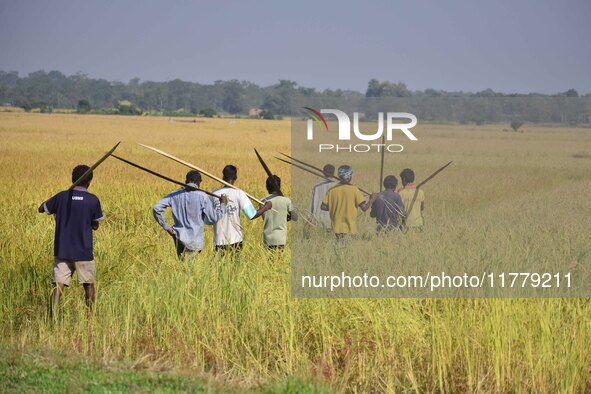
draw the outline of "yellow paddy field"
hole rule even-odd
[[[137,146],[136,141],[156,146],[220,176],[224,164],[235,164],[239,169],[238,185],[254,195],[265,197],[265,175],[252,150],[255,146],[284,180],[285,193],[290,195],[290,168],[270,158],[278,151],[290,152],[290,122],[241,119],[200,119],[195,123],[176,122],[165,118],[48,114],[0,113],[0,352],[72,354],[105,366],[119,361],[136,369],[167,370],[200,378],[232,389],[255,388],[295,378],[339,392],[591,392],[591,302],[587,299],[307,299],[291,298],[290,254],[269,254],[262,246],[262,223],[243,221],[245,247],[239,261],[215,256],[211,246],[211,229],[206,230],[206,248],[192,267],[177,261],[170,238],[157,225],[151,214],[152,204],[176,187],[109,158],[95,172],[91,191],[99,196],[107,219],[95,234],[95,256],[97,267],[97,304],[92,318],[86,319],[82,287],[74,285],[64,293],[61,321],[52,324],[47,315],[51,284],[53,218],[35,211],[41,202],[70,185],[71,168],[80,163],[91,164],[118,141],[122,142],[117,154],[183,181],[186,168]],[[455,167],[425,187],[427,201],[425,214],[429,224],[424,233],[396,237],[392,244],[425,260],[459,247],[457,243],[479,240],[484,250],[500,250],[499,258],[519,260],[541,251],[567,263],[590,266],[591,166],[591,129],[524,126],[525,133],[507,132],[508,126],[420,125],[417,130],[421,142],[387,164],[387,171],[397,175],[406,165],[415,168],[420,178],[452,159]],[[376,189],[377,176],[359,181],[364,188]],[[219,185],[205,178],[202,188],[213,189]],[[487,237],[473,234],[487,227]]]

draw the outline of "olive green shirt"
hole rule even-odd
[[[264,222],[263,236],[265,245],[274,246],[285,245],[287,241],[287,216],[289,212],[293,211],[293,206],[291,201],[289,198],[273,194],[266,197],[262,200],[263,202],[270,201],[272,202],[272,209],[267,211],[263,214]]]

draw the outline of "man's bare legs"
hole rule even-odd
[[[57,315],[57,311],[59,307],[60,297],[64,289],[65,285],[62,283],[57,283],[55,285],[51,299],[50,308],[50,319],[54,319],[54,314]]]
[[[51,300],[50,309],[50,319],[53,319],[58,313],[61,295],[63,292],[65,285],[61,283],[57,283],[54,288]],[[83,285],[85,292],[85,299],[89,314],[92,312],[93,307],[95,299],[95,288],[94,283],[84,283]]]
[[[94,283],[84,283],[83,285],[85,292],[85,296],[86,304],[90,312],[92,311],[95,299],[95,290]]]

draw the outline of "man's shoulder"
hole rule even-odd
[[[348,187],[353,185],[339,183],[334,183],[330,188],[328,191],[333,193],[336,192],[340,192],[346,190],[347,190]]]
[[[213,190],[212,193],[217,194],[215,195],[228,194],[233,194],[233,193],[238,191],[237,189],[231,188],[227,186],[223,186]]]
[[[275,204],[279,204],[283,203],[287,204],[291,203],[291,201],[288,197],[284,196],[280,196],[272,194],[267,196],[262,199],[263,202],[270,201],[272,201],[274,205]]]
[[[98,196],[88,191],[85,191],[83,192],[86,198],[86,196],[92,201],[100,201]]]
[[[291,199],[289,197],[285,196],[281,196],[283,202],[287,203],[285,204],[289,204],[291,203]]]
[[[213,190],[212,193],[216,195],[220,196],[223,194],[227,195],[228,197],[241,198],[248,198],[248,197],[244,191],[240,189],[231,188],[231,187],[224,186]]]
[[[386,198],[395,199],[400,199],[401,197],[399,193],[393,190],[386,190],[380,193]]]
[[[187,193],[187,190],[183,189],[178,189],[168,193],[165,197],[166,198],[173,198],[184,194]]]
[[[85,189],[79,189],[76,188],[72,189],[67,189],[60,192],[56,194],[53,198],[62,199],[70,199],[70,197],[75,198],[75,196],[81,197],[85,200],[90,202],[99,201],[98,196],[92,193]]]
[[[336,183],[335,181],[327,179],[322,179],[315,184],[314,188],[323,187],[331,187],[335,185]]]

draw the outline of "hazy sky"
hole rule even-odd
[[[434,89],[479,91],[488,88],[504,92],[532,92],[553,93],[575,88],[581,93],[591,93],[591,1],[508,0],[484,1],[429,0],[401,1],[360,1],[349,5],[344,1],[175,1],[4,0],[0,0],[0,71],[16,70],[22,75],[41,69],[62,71],[68,75],[82,70],[90,76],[125,82],[134,77],[158,81],[177,78],[204,83],[235,78],[269,86],[281,79],[290,79],[308,87],[365,90],[369,79],[404,81],[411,90]]]

